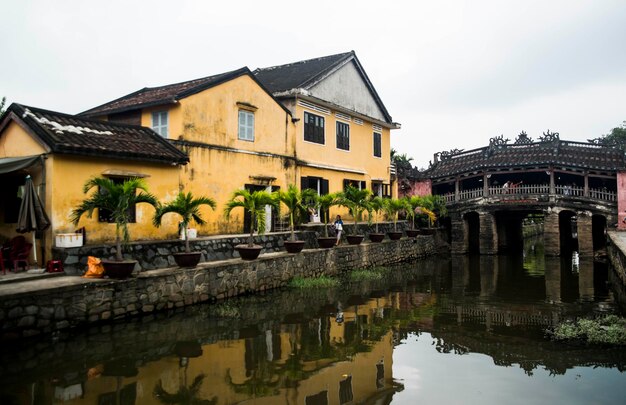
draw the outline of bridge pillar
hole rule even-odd
[[[544,217],[544,249],[545,255],[550,256],[560,256],[560,243],[559,220],[559,215],[557,211],[549,210]]]
[[[592,217],[591,213],[587,212],[577,212],[577,225],[578,247],[579,256],[587,257],[589,256],[593,256],[593,234]]]
[[[496,222],[494,214],[488,212],[479,213],[479,225],[480,229],[479,238],[479,250],[480,254],[486,254],[488,255],[497,254],[498,242],[498,236]]]
[[[594,263],[592,258],[582,258],[579,262],[579,295],[582,300],[587,301],[593,301],[595,292],[594,285]]]
[[[561,275],[562,263],[561,258],[551,257],[545,259],[545,269],[544,274],[546,294],[546,300],[550,303],[561,303]]]
[[[450,244],[452,254],[464,254],[468,252],[468,231],[466,221],[461,217],[459,216],[455,218],[451,218],[451,246]]]

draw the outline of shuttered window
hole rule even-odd
[[[162,111],[160,112],[156,112],[152,113],[152,129],[157,133],[166,139],[168,136],[168,111]]]
[[[323,144],[325,143],[325,134],[324,136],[325,121],[324,117],[319,116],[306,112],[304,114],[304,139],[305,141]]]
[[[376,157],[382,157],[381,137],[381,133],[375,132],[373,134],[373,155]]]
[[[348,124],[341,122],[336,122],[336,144],[338,149],[346,150],[350,150],[350,143],[349,130],[350,128]]]
[[[238,139],[243,140],[250,141],[254,141],[254,113],[250,111],[244,110],[239,110],[238,123]]]

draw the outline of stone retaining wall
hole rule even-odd
[[[293,277],[313,277],[321,275],[333,275],[354,269],[386,265],[412,260],[434,253],[436,249],[433,236],[421,236],[414,239],[405,238],[398,241],[386,241],[377,244],[367,243],[356,246],[346,245],[331,249],[311,249],[295,255],[284,253],[272,253],[263,255],[257,260],[248,262],[236,259],[202,263],[193,269],[168,268],[142,272],[136,277],[126,280],[83,279],[75,277],[54,278],[55,287],[47,289],[33,287],[0,292],[0,329],[4,339],[25,337],[62,330],[77,326],[146,314],[229,297],[286,286]],[[63,285],[63,279],[69,280]]]
[[[124,258],[138,260],[135,272],[139,273],[145,271],[176,266],[172,254],[184,251],[184,242],[180,240],[161,240],[159,241],[140,241],[132,242],[124,248]],[[93,256],[105,259],[114,259],[116,249],[114,245],[88,245],[83,247],[71,248],[52,248],[53,259],[62,261],[65,272],[70,275],[82,275],[86,271],[88,257]],[[208,262],[240,257],[234,246],[247,242],[248,234],[237,235],[200,237],[189,241],[191,250],[202,253],[201,262]],[[284,251],[284,241],[289,238],[290,232],[276,232],[254,237],[255,243],[264,246],[264,253]],[[308,224],[302,226],[302,230],[297,232],[298,239],[304,240],[306,249],[317,248],[316,238],[323,234],[323,224]],[[374,231],[374,226],[361,222],[358,226],[359,233],[369,233]],[[387,222],[379,224],[379,231],[384,233],[393,229],[393,224]],[[406,229],[406,221],[398,221],[398,230]],[[345,224],[346,233],[352,233],[353,224]]]
[[[622,312],[626,314],[626,247],[619,239],[618,233],[608,232],[609,242],[607,246],[607,253],[613,269],[609,269],[608,279],[614,298]]]

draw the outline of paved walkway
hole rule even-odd
[[[611,240],[616,247],[620,249],[625,256],[626,256],[626,232],[614,231],[609,231],[608,234]]]

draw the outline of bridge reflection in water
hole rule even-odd
[[[279,404],[409,403],[417,398],[429,402],[443,398],[454,401],[449,378],[457,372],[469,375],[491,374],[495,381],[484,381],[483,392],[496,393],[498,376],[512,369],[522,371],[512,377],[517,387],[531,387],[543,376],[551,378],[542,382],[556,395],[573,403],[592,399],[554,383],[554,376],[568,374],[574,367],[579,375],[601,377],[608,384],[625,369],[626,355],[623,350],[600,350],[555,344],[544,338],[544,329],[566,318],[615,310],[606,284],[607,266],[582,258],[544,258],[541,244],[527,244],[522,256],[479,256],[432,260],[388,269],[381,280],[356,282],[344,279],[341,288],[316,291],[286,291],[233,300],[222,304],[189,308],[179,313],[112,327],[106,326],[52,342],[47,340],[29,342],[22,348],[3,348],[0,378],[0,399],[2,403],[127,404],[191,403],[216,404],[246,403]],[[486,355],[493,360],[485,366],[448,357],[453,353],[466,356]],[[488,396],[472,390],[455,397],[465,403],[488,402]],[[437,382],[416,384],[405,372],[417,366],[424,380]],[[586,386],[586,395],[606,395],[606,386],[599,382],[596,388]],[[529,389],[526,400],[537,403],[543,392]],[[615,383],[614,395],[624,395],[625,387]],[[435,371],[454,360],[454,370]],[[499,392],[500,399],[509,393]]]

